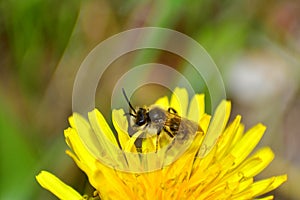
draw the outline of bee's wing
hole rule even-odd
[[[209,126],[208,130],[199,150],[198,155],[200,157],[205,157],[212,149],[216,143],[219,137],[222,133],[228,121],[230,115],[231,105],[229,101],[227,101],[223,100],[217,108],[215,112],[212,120]]]

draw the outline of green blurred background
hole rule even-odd
[[[0,158],[0,199],[56,199],[53,195],[41,188],[34,179],[41,169],[49,170],[80,192],[91,194],[91,190],[84,175],[64,153],[67,147],[64,142],[63,131],[68,126],[67,119],[72,113],[72,88],[76,73],[85,56],[99,43],[109,37],[127,29],[148,26],[157,26],[177,30],[193,38],[202,44],[215,61],[224,79],[228,97],[233,103],[233,115],[241,113],[247,128],[261,121],[269,127],[261,145],[270,145],[277,155],[270,168],[269,166],[260,177],[288,173],[290,180],[274,192],[278,199],[300,199],[300,193],[297,185],[300,180],[300,158],[298,154],[300,142],[300,55],[300,1],[279,1],[236,1],[211,1],[207,0],[193,1],[174,0],[154,1],[89,0],[85,1],[32,0],[22,1],[6,0],[0,2],[0,131],[1,137]],[[128,62],[136,59],[137,53],[131,53],[115,61],[98,85],[97,106],[108,118],[110,111],[109,107],[111,92],[118,78],[129,69]],[[182,65],[183,61],[165,52],[143,51],[140,63],[159,62],[173,67],[190,77],[194,88],[199,92],[206,92],[205,88],[198,79]],[[139,90],[134,101],[135,105],[151,103],[152,99]],[[158,96],[163,95],[165,91],[156,87],[143,88],[151,93],[156,92]],[[155,54],[155,60],[151,59],[147,60],[148,56]]]

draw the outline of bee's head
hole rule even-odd
[[[150,123],[150,119],[148,110],[144,108],[139,108],[137,111],[135,117],[134,115],[135,119],[134,121],[136,126],[142,126],[148,123],[149,121]]]
[[[134,126],[142,126],[150,122],[150,118],[148,112],[149,111],[145,108],[139,108],[136,110],[131,104],[125,92],[124,88],[122,88],[123,94],[130,108],[130,112],[129,113],[125,113],[125,115],[128,115],[134,117],[133,122]]]

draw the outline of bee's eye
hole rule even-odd
[[[136,125],[141,126],[146,123],[146,121],[143,115],[139,116],[141,117],[137,116],[136,121]]]
[[[139,126],[141,126],[145,124],[146,122],[147,124],[147,117],[146,110],[142,109],[139,109],[136,116],[136,120],[135,124]]]

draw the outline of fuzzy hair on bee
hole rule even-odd
[[[166,110],[156,105],[148,107],[147,106],[134,108],[131,104],[126,94],[124,89],[122,87],[123,94],[130,108],[129,113],[124,113],[130,117],[130,124],[133,130],[137,131],[141,130],[148,134],[157,136],[156,145],[156,152],[158,147],[158,142],[160,134],[163,132],[167,133],[167,135],[173,139],[175,136],[177,140],[184,140],[193,135],[197,132],[202,131],[196,122],[189,120],[178,115],[177,111],[171,107]]]

